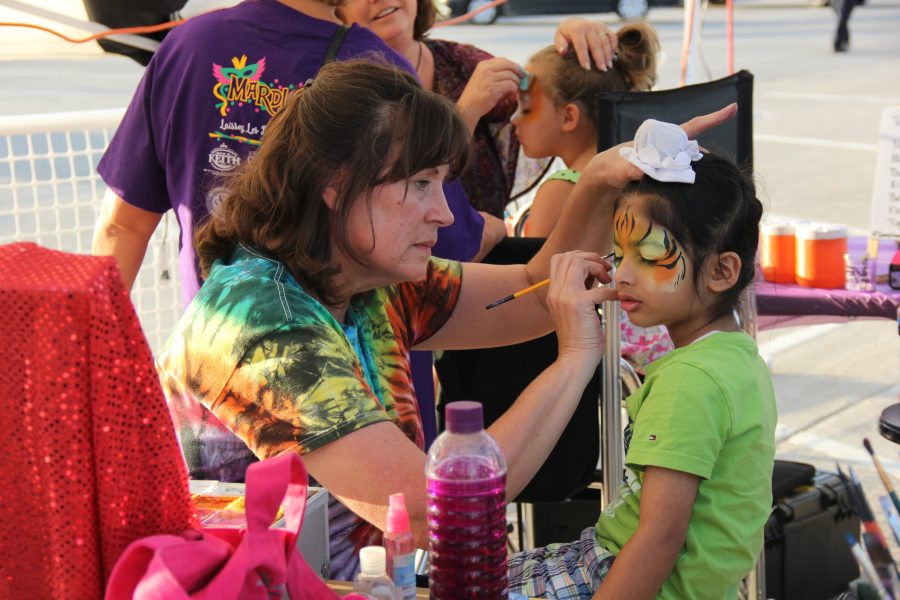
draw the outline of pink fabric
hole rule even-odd
[[[635,369],[639,374],[644,375],[647,365],[671,351],[674,347],[667,330],[664,326],[639,327],[630,322],[626,314],[623,310],[620,315],[621,321],[621,354]]]
[[[283,597],[286,592],[292,600],[323,600],[339,598],[314,572],[296,549],[308,493],[306,472],[299,455],[290,452],[250,465],[246,479],[246,529],[207,528],[189,531],[180,536],[167,535],[153,536],[133,543],[125,552],[112,573],[106,596],[106,600],[184,600],[188,598],[214,600],[264,600]],[[284,507],[285,529],[270,529],[280,505]]]
[[[2,406],[0,437],[5,445],[0,473],[0,599],[101,598],[108,576],[122,551],[134,540],[152,534],[181,532],[194,522],[186,473],[147,343],[113,259],[62,253],[23,242],[0,247],[0,399]]]

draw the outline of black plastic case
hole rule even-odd
[[[818,472],[813,479],[813,485],[800,487],[784,498],[777,499],[765,528],[766,597],[778,600],[827,600],[847,590],[850,582],[859,576],[859,570],[846,542],[846,533],[852,534],[854,538],[860,538],[860,519],[851,504],[846,484],[836,475],[828,472]]]

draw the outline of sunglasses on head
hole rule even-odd
[[[523,70],[523,74],[518,84],[518,89],[522,92],[528,92],[533,86],[535,78],[534,74]]]

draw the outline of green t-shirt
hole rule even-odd
[[[694,474],[701,478],[685,541],[680,556],[656,597],[664,599],[736,599],[739,582],[753,567],[762,549],[764,525],[772,508],[771,480],[774,457],[774,433],[777,417],[771,377],[753,339],[743,333],[718,332],[672,352],[648,366],[645,384],[626,400],[629,422],[625,434],[627,474],[618,500],[603,511],[596,525],[597,541],[616,556],[638,527],[642,479],[646,466],[657,466]]]

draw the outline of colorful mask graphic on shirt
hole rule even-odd
[[[687,265],[682,247],[667,229],[633,212],[630,206],[616,213],[614,247],[616,265],[622,261],[625,250],[638,253],[638,268],[647,268],[651,288],[660,291],[674,291],[685,278]]]
[[[235,109],[246,107],[256,113],[265,112],[270,119],[283,107],[289,93],[299,86],[293,84],[283,85],[277,79],[272,83],[266,83],[261,78],[266,69],[266,58],[261,58],[257,63],[247,64],[247,55],[231,58],[232,67],[224,67],[214,62],[212,72],[216,82],[213,88],[213,94],[217,101],[215,105],[222,119],[218,130],[209,134],[211,138],[232,140],[257,145],[262,134],[263,126],[254,125],[231,114]]]

